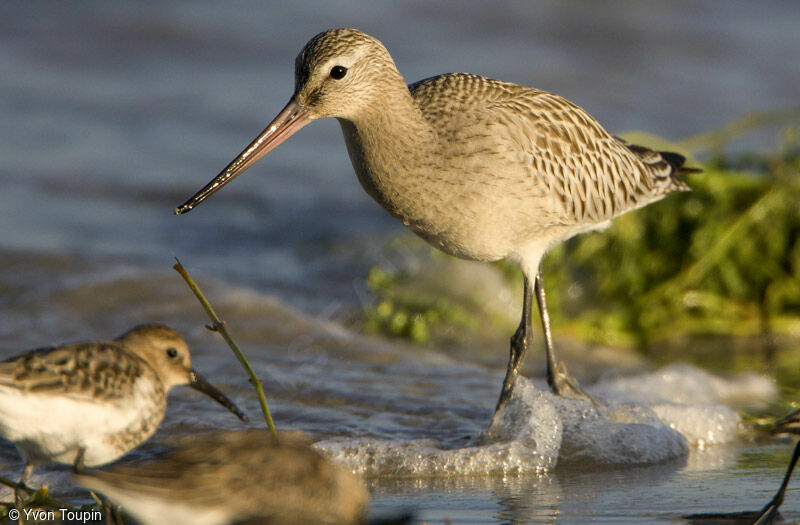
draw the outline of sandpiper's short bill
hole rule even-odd
[[[103,495],[126,510],[140,522],[146,525],[189,523],[196,525],[212,525],[242,522],[285,524],[315,523],[337,525],[362,523],[369,495],[360,480],[341,466],[331,463],[308,445],[308,441],[295,435],[280,432],[277,438],[263,430],[246,430],[237,432],[221,431],[202,436],[191,436],[181,439],[177,446],[165,457],[134,465],[118,465],[98,470],[87,471],[75,477],[78,483]]]
[[[210,396],[243,420],[248,419],[227,397],[192,369],[188,345],[175,330],[161,325],[150,324],[137,326],[114,340],[75,343],[29,351],[0,363],[0,435],[14,443],[26,462],[20,485],[24,485],[35,464],[50,463],[72,464],[78,471],[84,466],[102,465],[117,459],[152,436],[164,418],[169,390],[176,385],[188,385]]]

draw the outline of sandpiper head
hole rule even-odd
[[[227,408],[243,421],[247,421],[247,416],[228,398],[193,369],[188,345],[176,330],[163,325],[155,324],[147,324],[135,327],[118,337],[115,341],[129,351],[134,353],[146,361],[158,375],[167,391],[174,386],[187,385],[204,393]]]
[[[295,66],[295,89],[290,101],[285,107],[250,145],[241,152],[222,172],[191,198],[174,210],[175,214],[186,213],[224,186],[312,120],[328,117],[353,120],[370,111],[380,111],[385,107],[387,98],[393,93],[409,94],[406,85],[387,50],[380,41],[355,29],[331,29],[318,34],[307,43],[296,59]]]
[[[148,324],[138,326],[124,333],[115,340],[124,347],[141,357],[153,367],[167,389],[188,383],[188,375],[191,370],[191,359],[189,349],[187,344],[178,332],[166,326],[155,324]]]

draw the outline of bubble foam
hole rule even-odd
[[[449,446],[436,439],[389,440],[377,438],[335,438],[319,442],[315,446],[332,459],[342,462],[355,472],[369,476],[394,475],[426,476],[435,475],[494,475],[543,474],[555,468],[557,463],[578,464],[587,468],[602,468],[654,464],[685,457],[692,446],[700,448],[732,441],[738,434],[739,416],[729,408],[712,400],[717,396],[707,387],[708,375],[688,366],[596,385],[592,392],[601,403],[599,407],[584,399],[565,398],[538,389],[524,377],[519,379],[512,397],[494,417],[488,430],[456,446]]]
[[[543,473],[553,468],[557,460],[561,439],[561,423],[550,394],[536,390],[529,382],[522,380],[506,407],[496,417],[489,431],[476,437],[461,448],[446,448],[436,440],[422,439],[405,441],[369,439],[338,439],[319,442],[315,446],[332,459],[342,462],[355,472],[365,475],[496,475]]]

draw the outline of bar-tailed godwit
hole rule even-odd
[[[507,260],[519,265],[524,277],[524,296],[521,323],[511,339],[510,357],[497,408],[509,398],[532,334],[531,309],[534,294],[538,303],[546,347],[548,384],[556,393],[586,396],[554,353],[541,269],[542,258],[551,247],[577,234],[606,227],[612,218],[660,199],[668,193],[689,189],[677,176],[694,170],[683,167],[685,158],[677,153],[661,152],[628,143],[609,134],[587,112],[562,97],[532,88],[465,73],[443,74],[407,85],[385,47],[376,39],[355,29],[332,29],[312,37],[295,61],[295,90],[288,104],[257,138],[213,180],[174,212],[187,213],[305,125],[318,118],[335,117],[340,123],[352,165],[363,188],[394,217],[437,248],[456,257],[480,261]]]

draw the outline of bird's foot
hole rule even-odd
[[[558,361],[554,376],[548,378],[548,382],[553,392],[560,396],[568,398],[582,398],[589,401],[598,408],[602,408],[601,404],[585,392],[580,386],[578,382],[567,370],[563,361]]]

